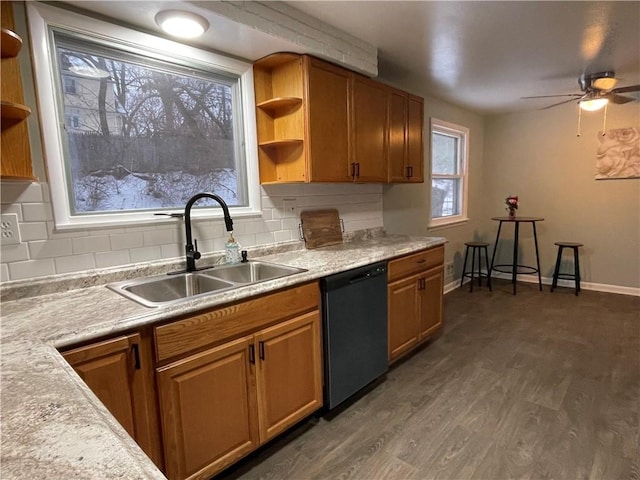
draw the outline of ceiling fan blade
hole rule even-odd
[[[553,107],[557,106],[571,102],[575,101],[577,99],[568,99],[570,100],[565,100],[561,102],[557,103],[544,107],[540,108],[540,110],[544,110],[549,109]]]
[[[632,85],[634,86],[621,87],[612,89],[609,93],[615,94],[620,93],[633,92],[640,91],[640,85]]]
[[[558,95],[550,95],[534,96],[530,96],[520,97],[522,99],[545,98],[560,97],[575,97],[573,98],[581,97],[584,95],[582,94],[560,94]]]
[[[610,93],[603,96],[606,98],[611,102],[615,104],[623,104],[631,102],[635,100],[635,99],[631,97],[627,97]]]

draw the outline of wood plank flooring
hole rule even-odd
[[[440,336],[415,354],[391,369],[383,380],[339,410],[307,420],[219,477],[227,479],[624,479],[640,480],[640,298],[583,290],[577,298],[570,288],[539,292],[534,284],[519,284],[517,296],[512,296],[510,284],[496,279],[493,293],[484,288],[469,293],[466,286],[445,296],[445,328]]]

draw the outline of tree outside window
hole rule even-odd
[[[466,219],[467,158],[468,154],[468,129],[464,127],[432,118],[431,123],[431,217],[430,226],[435,226],[458,222]]]
[[[38,2],[27,2],[29,27],[34,44],[47,46],[32,52],[48,178],[51,190],[55,227],[62,230],[171,221],[153,214],[183,210],[186,203],[196,192],[211,191],[225,199],[235,215],[258,215],[260,210],[252,65],[248,63]],[[222,215],[220,207],[204,199],[198,202],[194,217],[214,218]]]

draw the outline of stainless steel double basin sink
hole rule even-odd
[[[249,261],[244,263],[223,265],[190,273],[182,273],[147,277],[108,284],[108,288],[147,307],[155,307],[175,304],[186,300],[261,282],[304,272],[304,269],[259,261]]]

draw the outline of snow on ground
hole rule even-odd
[[[238,205],[236,175],[235,170],[225,169],[214,172],[208,172],[201,175],[195,175],[182,172],[173,172],[162,174],[142,174],[138,176],[131,174],[119,179],[111,175],[99,176],[87,176],[80,179],[74,179],[75,208],[77,212],[88,212],[151,209],[160,208],[167,209],[184,207],[189,198],[199,192],[211,192],[220,196],[229,206]],[[198,200],[198,206],[217,205],[214,201],[207,199]]]

